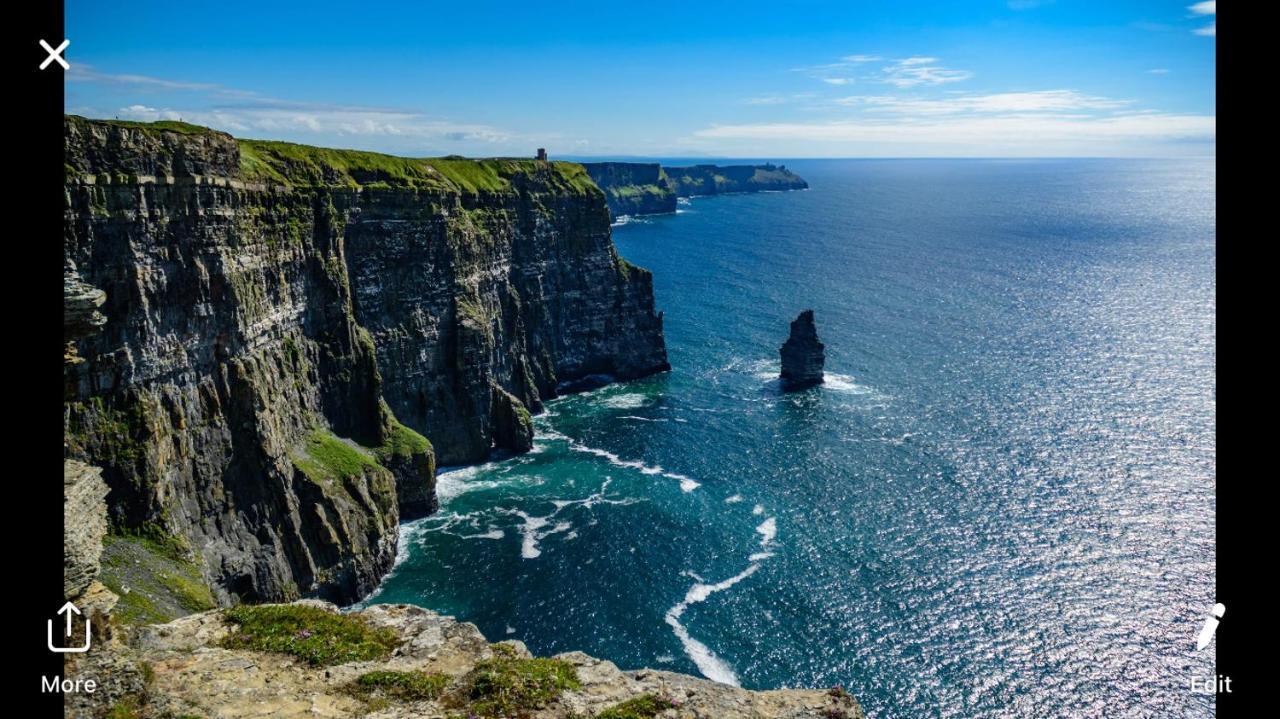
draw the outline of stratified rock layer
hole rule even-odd
[[[101,478],[101,470],[76,461],[64,461],[64,595],[68,600],[81,596],[98,575],[103,547],[102,541],[107,531],[107,509],[105,499],[109,490]]]
[[[356,678],[371,671],[419,671],[444,674],[453,685],[480,662],[497,656],[497,651],[474,626],[410,605],[377,605],[354,613],[375,626],[391,629],[402,643],[389,659],[348,663],[318,668],[288,656],[222,647],[222,640],[233,630],[217,611],[191,615],[163,625],[144,628],[130,647],[118,642],[84,656],[68,667],[67,676],[74,679],[104,665],[116,666],[122,674],[131,666],[146,666],[151,676],[145,688],[133,692],[150,716],[255,717],[278,719],[347,718],[374,716],[384,719],[467,716],[466,710],[447,703],[449,691],[440,700],[389,700],[371,708],[347,689]],[[533,719],[565,719],[594,716],[623,701],[647,694],[668,698],[678,705],[659,716],[686,719],[865,719],[858,702],[843,691],[815,689],[752,691],[679,674],[655,670],[621,671],[613,664],[576,651],[557,656],[573,665],[582,686],[564,693],[547,705],[520,715]],[[80,696],[68,694],[67,719],[88,719],[102,710]],[[522,643],[508,640],[501,650],[519,657],[530,656]]]
[[[731,166],[701,165],[682,167],[664,167],[654,163],[601,162],[583,164],[589,174],[605,193],[608,205],[613,216],[673,213],[677,210],[678,198],[724,194],[808,189],[808,183],[782,165],[735,165]]]
[[[790,336],[780,348],[781,360],[781,378],[784,388],[791,390],[803,389],[824,382],[824,346],[818,339],[812,310],[805,310],[790,324]]]
[[[125,528],[145,526],[175,535],[196,552],[220,602],[291,599],[308,594],[346,603],[370,591],[393,563],[402,502],[410,517],[435,510],[434,464],[482,460],[497,441],[516,451],[528,444],[521,419],[566,382],[597,373],[625,379],[668,369],[660,315],[653,310],[652,275],[623,261],[613,248],[604,198],[579,165],[515,160],[418,160],[248,140],[181,123],[144,125],[66,118],[66,261],[88,287],[105,292],[101,332],[74,340],[80,362],[66,366],[65,432],[68,456],[103,468],[113,524]],[[494,386],[513,400],[494,402]]]

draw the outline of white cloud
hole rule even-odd
[[[854,81],[850,78],[840,77],[825,77],[820,79],[825,83],[838,86],[850,84]]]
[[[276,106],[270,105],[214,108],[189,110],[133,105],[119,109],[119,116],[128,119],[150,121],[166,119],[181,120],[225,130],[238,134],[259,132],[276,135],[284,133],[301,133],[346,136],[371,136],[412,138],[435,142],[461,142],[502,143],[514,139],[511,134],[486,125],[459,123],[430,119],[414,112],[367,108],[283,103]]]
[[[846,62],[855,63],[865,63],[878,61],[882,59],[880,56],[874,55],[856,54],[843,57],[842,60]]]
[[[1127,101],[1087,95],[1071,90],[1048,90],[1041,91],[998,93],[978,95],[969,94],[952,96],[940,99],[906,98],[895,96],[851,96],[835,100],[836,104],[851,107],[860,107],[879,112],[890,112],[907,115],[940,115],[964,113],[1003,113],[1058,112],[1118,109],[1131,103]]]
[[[1098,117],[1031,114],[947,117],[904,121],[900,118],[884,119],[857,119],[817,123],[775,123],[720,125],[698,130],[694,135],[696,140],[740,144],[768,151],[780,146],[791,148],[793,154],[810,153],[815,155],[847,153],[893,155],[992,155],[1131,154],[1134,147],[1176,142],[1212,143],[1217,123],[1213,116],[1157,113],[1136,113]]]
[[[944,68],[937,65],[938,59],[929,57],[909,57],[883,69],[884,75],[882,81],[900,88],[914,87],[924,85],[934,85],[962,81],[972,77],[972,73],[968,71]]]
[[[1166,68],[1154,68],[1147,71],[1150,74],[1161,75],[1168,74],[1169,70]]]
[[[1187,9],[1196,15],[1207,16],[1216,16],[1216,2],[1213,0],[1208,0],[1190,5]],[[1216,37],[1216,21],[1209,25],[1194,29],[1193,33],[1200,36]]]

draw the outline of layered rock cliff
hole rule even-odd
[[[677,197],[675,189],[661,166],[656,163],[601,162],[597,163],[583,163],[593,181],[605,192],[608,207],[614,216],[674,213],[677,208]]]
[[[738,165],[732,166],[698,165],[683,167],[668,167],[664,168],[675,193],[680,197],[712,195],[729,193],[797,190],[809,188],[807,182],[787,169],[784,165],[765,164],[761,165]]]
[[[782,165],[736,165],[732,166],[700,165],[681,167],[665,167],[655,163],[600,162],[583,164],[590,176],[603,190],[613,216],[672,213],[676,211],[678,198],[733,193],[742,193],[807,189],[808,183]]]
[[[612,245],[604,196],[577,164],[510,160],[417,160],[248,140],[181,123],[141,124],[66,118],[66,216],[64,240],[69,285],[95,306],[107,320],[96,334],[68,338],[77,361],[67,363],[64,417],[68,457],[102,468],[113,527],[173,536],[194,552],[219,601],[290,599],[308,594],[346,603],[370,591],[394,560],[399,519],[434,511],[434,463],[481,460],[493,449],[528,449],[529,415],[564,384],[593,374],[629,378],[667,369],[660,314],[654,312],[651,275],[620,258]]]

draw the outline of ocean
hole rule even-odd
[[[1215,599],[1215,177],[1213,160],[842,160],[786,162],[812,185],[808,191],[694,198],[673,215],[636,218],[613,229],[621,255],[653,271],[673,371],[555,400],[537,420],[536,449],[527,455],[441,472],[439,514],[403,525],[400,562],[369,602],[409,602],[476,623],[490,640],[521,639],[538,655],[580,650],[630,668],[656,667],[754,688],[845,686],[873,717],[1211,717],[1213,698],[1189,691],[1190,677],[1213,675],[1214,647],[1196,653],[1194,639]],[[827,383],[797,394],[780,392],[778,351],[796,314],[811,307],[826,351]]]

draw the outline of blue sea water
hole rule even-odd
[[[1215,179],[1213,161],[1059,160],[869,160],[788,162],[812,184],[809,191],[693,199],[676,215],[635,219],[613,231],[622,255],[654,272],[657,302],[664,311],[672,372],[553,401],[540,419],[534,453],[441,474],[441,513],[404,526],[400,563],[370,602],[412,602],[477,623],[490,639],[519,638],[539,655],[579,649],[629,668],[662,667],[753,688],[846,686],[874,717],[1209,717],[1213,698],[1189,692],[1190,677],[1213,675],[1214,650],[1194,651],[1194,638],[1215,596],[1214,503]],[[827,384],[804,392],[783,395],[774,378],[790,319],[812,307],[827,354]]]

